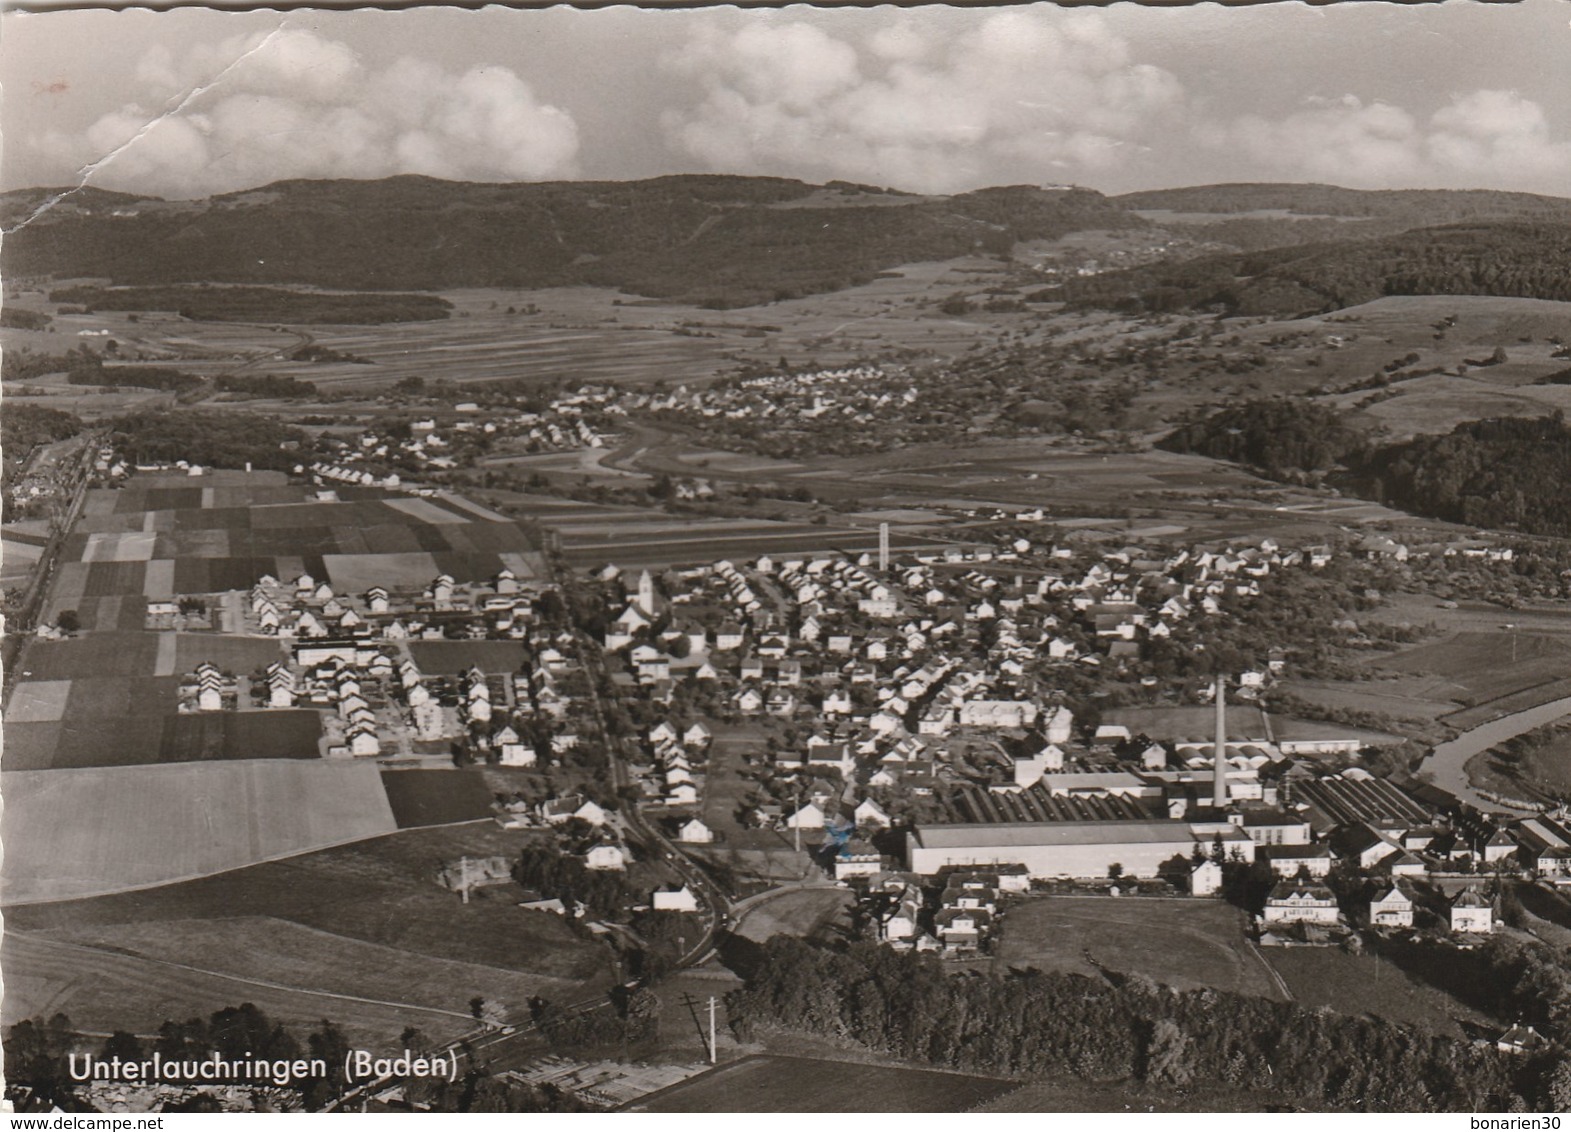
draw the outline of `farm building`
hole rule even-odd
[[[907,837],[908,864],[911,871],[930,876],[952,866],[1023,865],[1032,877],[1106,877],[1112,865],[1119,865],[1125,875],[1147,877],[1157,875],[1160,864],[1176,855],[1189,856],[1197,842],[1187,823],[1178,820],[1132,820],[936,825],[917,826]]]

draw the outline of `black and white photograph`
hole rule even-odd
[[[164,1114],[671,1114],[717,1128],[733,1114],[1010,1114],[1039,1132],[1055,1113],[1193,1128],[1222,1114],[1470,1114],[1473,1129],[1556,1129],[1571,1099],[1571,2],[1370,3],[284,8],[15,6],[0,14],[1,715],[0,1032],[10,1128],[159,1130]]]

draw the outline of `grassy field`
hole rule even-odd
[[[446,960],[332,934],[271,917],[241,916],[229,919],[176,920],[95,926],[27,938],[36,941],[48,940],[135,955],[154,963],[183,965],[220,975],[356,998],[393,1001],[461,1016],[468,1015],[468,1003],[476,994],[511,1007],[516,1017],[526,1015],[528,998],[540,993],[552,998],[577,988],[577,981],[550,978],[488,965]]]
[[[0,947],[7,978],[2,1020],[8,1025],[25,1018],[66,1013],[80,1029],[104,1034],[119,1029],[151,1036],[163,1020],[204,1017],[223,1007],[251,1002],[303,1035],[327,1017],[344,1028],[351,1041],[372,1049],[392,1048],[404,1027],[415,1024],[435,1040],[450,1040],[473,1028],[469,1018],[418,1006],[354,1001],[323,992],[262,985],[249,976],[236,977],[193,970],[190,966],[155,962],[133,955],[71,945],[9,931]],[[388,986],[388,994],[396,996],[399,988]]]
[[[1262,953],[1287,984],[1297,1002],[1308,1007],[1326,1007],[1344,1014],[1378,1016],[1397,1023],[1417,1026],[1434,1033],[1454,1037],[1464,1036],[1457,1020],[1486,1024],[1489,1020],[1439,990],[1370,955],[1354,955],[1337,948],[1298,947],[1263,949]]]
[[[1099,968],[1140,975],[1183,989],[1208,987],[1280,999],[1277,987],[1243,936],[1239,911],[1219,901],[1091,898],[1050,898],[1025,901],[1010,907],[994,950],[993,968],[1002,974],[1012,968],[1097,974]]]
[[[228,918],[240,915],[270,917],[350,938],[437,958],[526,971],[555,979],[594,978],[605,964],[600,948],[575,936],[559,918],[519,911],[517,890],[509,886],[476,889],[468,905],[435,883],[437,869],[461,856],[514,856],[529,836],[504,832],[488,822],[401,832],[185,882],[89,899],[7,907],[6,925],[20,931],[76,929],[88,926],[163,920]]]
[[[3,888],[6,903],[53,900],[99,894],[211,874],[354,839],[393,832],[394,818],[374,765],[274,760],[7,772],[0,779],[7,807]]]
[[[762,902],[748,909],[742,916],[736,928],[736,933],[759,944],[778,934],[787,934],[803,938],[823,940],[833,939],[850,928],[850,910],[854,900],[849,891],[832,886],[793,891]]]
[[[1166,1091],[1132,1082],[1101,1082],[1067,1079],[1060,1081],[1032,1081],[973,1110],[982,1113],[1046,1113],[1113,1112],[1153,1113],[1179,1112],[1210,1113],[1221,1112],[1265,1112],[1273,1106],[1297,1105],[1285,1098],[1218,1087],[1208,1082],[1203,1089]]]
[[[758,1054],[720,1067],[675,1086],[643,1098],[630,1107],[630,1111],[679,1113],[730,1112],[965,1112],[1015,1089],[1015,1082],[935,1070]]]
[[[1550,742],[1542,746],[1522,747],[1520,759],[1512,761],[1503,758],[1500,750],[1487,751],[1473,757],[1466,765],[1467,778],[1476,786],[1509,797],[1551,800],[1571,794],[1571,725],[1561,725]]]
[[[521,642],[500,640],[460,641],[431,641],[415,640],[408,643],[411,656],[423,672],[434,674],[455,674],[476,666],[486,673],[516,673],[523,666],[525,654]]]
[[[382,778],[396,823],[400,829],[488,819],[491,815],[492,794],[482,773],[476,770],[399,770],[383,772]]]
[[[432,1033],[462,1031],[469,998],[479,994],[519,1009],[532,993],[571,998],[614,977],[604,945],[576,934],[558,917],[519,910],[515,885],[477,889],[468,904],[434,882],[438,867],[461,856],[514,855],[526,839],[484,823],[395,834],[193,881],[98,898],[7,907],[7,1019],[65,1006],[79,1025],[121,1026],[146,1033],[165,1018],[208,1012],[231,1002],[252,1001],[284,1018],[358,1020],[385,1040],[411,1021]],[[332,995],[375,1000],[356,1004]]]
[[[1438,642],[1418,646],[1371,662],[1383,670],[1440,677],[1462,691],[1455,697],[1470,706],[1485,703],[1564,676],[1571,667],[1571,641],[1554,634],[1506,631],[1459,631]],[[1507,622],[1513,615],[1502,613]]]

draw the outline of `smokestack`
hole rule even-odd
[[[1228,802],[1228,787],[1227,782],[1225,676],[1218,674],[1215,683],[1215,731],[1213,804],[1217,809],[1225,808]]]
[[[879,530],[879,555],[878,562],[881,573],[889,569],[889,556],[890,550],[889,539],[890,531],[888,522],[881,522]]]

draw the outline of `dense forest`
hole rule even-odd
[[[1168,451],[1198,454],[1247,465],[1278,478],[1291,471],[1315,472],[1332,467],[1362,444],[1360,433],[1344,424],[1336,411],[1302,399],[1275,398],[1250,401],[1179,428],[1161,440],[1157,446]]]
[[[1511,417],[1460,423],[1449,434],[1418,436],[1402,443],[1374,448],[1350,457],[1348,473],[1340,481],[1365,496],[1417,514],[1483,527],[1518,529],[1529,534],[1571,537],[1571,434],[1561,413],[1539,418]]]
[[[1571,301],[1571,278],[1562,267],[1571,260],[1571,222],[1513,220],[1470,223],[1413,230],[1375,240],[1349,240],[1198,257],[1074,279],[1041,294],[1082,306],[1161,312],[1205,309],[1243,315],[1290,315],[1317,312],[1365,303],[1385,295],[1444,294],[1493,295]]]
[[[448,319],[452,304],[438,296],[394,293],[333,293],[296,291],[262,287],[220,287],[200,284],[184,286],[109,288],[83,285],[53,290],[49,296],[51,302],[81,305],[86,311],[170,311],[192,320],[297,325],[336,324],[377,324]]]
[[[433,290],[457,286],[532,287],[592,283],[718,307],[746,305],[852,285],[900,264],[984,252],[1005,252],[1018,240],[1053,238],[1077,230],[1144,227],[1145,221],[1090,190],[1044,190],[1024,185],[933,199],[839,185],[831,190],[777,178],[678,176],[631,183],[457,184],[408,175],[379,181],[286,182],[198,202],[104,200],[46,212],[8,237],[7,269],[13,276],[106,277],[120,284],[170,284],[201,280],[230,283],[305,283],[323,287]],[[25,214],[37,206],[37,191],[0,198],[0,215]],[[251,320],[304,321],[297,317],[246,313]],[[170,296],[151,309],[182,309]],[[102,294],[74,298],[102,306]]]
[[[302,431],[257,414],[203,410],[174,412],[142,411],[106,421],[116,452],[133,464],[172,464],[181,460],[205,467],[242,468],[248,463],[257,469],[292,470],[297,463],[310,462],[308,435]]]
[[[8,458],[14,454],[20,460],[36,445],[62,440],[78,434],[84,426],[80,418],[71,413],[42,406],[12,403],[5,406],[4,412],[0,414],[0,445]]]
[[[1511,417],[1464,422],[1445,435],[1421,435],[1392,444],[1375,444],[1347,425],[1336,411],[1306,399],[1277,398],[1251,401],[1177,428],[1157,443],[1164,450],[1193,453],[1243,464],[1275,479],[1294,479],[1300,473],[1330,473],[1330,484],[1410,513],[1485,528],[1517,530],[1529,534],[1571,538],[1571,429],[1559,412],[1539,418]]]
[[[1354,1017],[1208,989],[1180,992],[1137,977],[1095,978],[1034,970],[1005,977],[950,977],[936,958],[863,943],[839,951],[782,935],[771,938],[743,988],[727,997],[729,1016],[744,1038],[758,1028],[775,1027],[855,1042],[906,1059],[945,1067],[1001,1075],[1071,1074],[1089,1080],[1138,1079],[1169,1088],[1198,1089],[1224,1084],[1310,1106],[1356,1111],[1500,1111],[1565,1107],[1571,1100],[1571,1065],[1555,1056],[1517,1057],[1366,1016]]]

